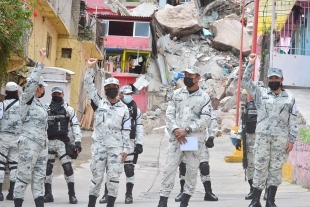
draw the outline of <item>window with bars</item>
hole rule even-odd
[[[50,59],[51,54],[52,42],[52,38],[48,33],[47,35],[46,50],[46,57]]]

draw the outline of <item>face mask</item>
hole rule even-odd
[[[185,77],[184,76],[184,81],[185,87],[186,85],[189,89],[190,88],[194,85],[193,80],[193,78]]]
[[[281,82],[268,82],[268,85],[271,90],[275,91],[279,89],[281,85]]]
[[[42,98],[45,94],[45,88],[42,94],[41,92],[41,95],[37,98]]]
[[[127,104],[128,104],[133,100],[131,95],[124,95],[123,101]]]
[[[63,98],[58,96],[52,96],[52,101],[58,103],[62,102],[63,100]]]
[[[112,98],[110,99],[114,99],[118,94],[118,88],[108,88],[107,90],[106,88],[106,93],[105,93],[107,97]]]

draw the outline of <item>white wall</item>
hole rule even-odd
[[[282,85],[295,86],[306,87],[310,87],[310,56],[298,55],[276,54],[274,54],[273,61],[273,67],[282,69],[284,78],[284,84]]]

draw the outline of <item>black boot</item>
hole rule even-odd
[[[266,200],[267,200],[268,194],[268,188],[266,186],[264,195],[263,199]]]
[[[182,197],[184,189],[185,180],[180,180],[181,190],[180,189],[180,194],[175,198],[175,202],[181,202]]]
[[[3,201],[4,199],[4,197],[2,191],[2,187],[3,183],[0,183],[0,201]]]
[[[268,191],[268,195],[266,203],[266,207],[277,207],[275,203],[275,197],[277,190],[277,186],[269,186]]]
[[[108,201],[108,192],[107,185],[105,182],[105,190],[104,194],[100,200],[99,199],[99,203],[103,204],[101,203],[107,203]]]
[[[207,201],[218,201],[218,199],[212,192],[211,186],[211,182],[209,181],[207,181],[203,183],[205,190],[205,195],[204,200]]]
[[[190,199],[191,195],[189,195],[185,193],[183,193],[181,203],[180,202],[180,207],[187,207],[188,205],[188,203]]]
[[[70,204],[77,204],[78,202],[78,201],[75,196],[74,184],[75,183],[71,182],[69,183],[68,184],[68,190],[69,200]]]
[[[22,207],[23,199],[19,198],[15,198],[14,201],[15,207]]]
[[[117,197],[109,196],[108,197],[108,202],[106,207],[114,207],[115,202],[116,198]]]
[[[249,206],[247,207],[261,207],[260,199],[262,191],[263,190],[258,189],[253,187],[253,197],[251,202]]]
[[[95,207],[96,203],[97,197],[93,195],[89,195],[89,198],[88,207]]]
[[[13,194],[14,190],[15,182],[10,181],[10,187],[8,191],[9,192],[7,196],[6,197],[7,200],[13,200],[14,198],[13,199]]]
[[[134,184],[132,183],[126,183],[126,189],[125,200],[125,204],[129,204],[133,203],[132,191]]]
[[[158,207],[167,207],[168,197],[160,196],[160,198],[159,202]]]
[[[250,184],[250,191],[246,197],[245,195],[245,200],[251,200],[253,197],[253,186],[252,188],[253,181],[251,178],[249,181],[248,179],[249,186]]]
[[[41,196],[39,197],[34,200],[35,202],[36,207],[44,207],[44,198],[45,197]]]
[[[52,193],[52,189],[50,188],[52,188],[51,184],[47,183],[45,183],[45,192],[44,199],[44,203],[53,202],[54,202],[53,196]]]

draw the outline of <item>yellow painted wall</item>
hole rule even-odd
[[[31,36],[29,40],[28,55],[28,56],[36,62],[39,57],[39,50],[42,48],[46,48],[47,40],[47,34],[48,34],[52,37],[52,41],[51,52],[50,57],[45,59],[44,62],[45,66],[55,67],[56,57],[56,50],[58,34],[54,27],[57,25],[52,25],[47,17],[43,19],[44,14],[40,13],[38,9],[36,9],[38,16],[36,17],[32,16],[33,27]]]
[[[56,67],[64,68],[72,71],[76,73],[70,77],[72,78],[71,83],[70,105],[71,106],[76,110],[78,109],[79,101],[79,96],[81,88],[81,79],[83,79],[83,70],[85,70],[85,62],[82,58],[81,52],[82,48],[82,46],[81,42],[74,38],[70,37],[60,37],[62,38],[58,38],[57,47],[57,56]],[[71,58],[62,58],[61,56],[62,52],[62,48],[72,48],[72,53]]]

